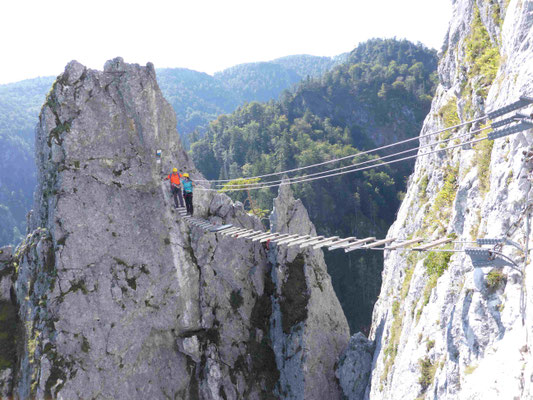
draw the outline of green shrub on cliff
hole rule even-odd
[[[457,104],[457,100],[454,96],[438,111],[438,115],[439,115],[443,121],[446,128],[460,124],[460,120],[458,114]],[[451,135],[453,131],[446,131],[440,134],[440,139],[443,140],[448,139]]]
[[[501,270],[493,269],[487,274],[486,279],[486,284],[489,289],[495,289],[499,287],[501,283],[505,282],[506,278],[506,276]]]
[[[477,94],[485,98],[491,85],[495,78],[500,65],[500,53],[497,45],[493,44],[487,30],[482,22],[480,12],[478,7],[474,5],[474,17],[472,22],[470,35],[465,40],[466,61],[468,65],[468,80],[473,84],[473,88]]]
[[[437,365],[431,362],[430,358],[427,356],[419,360],[420,374],[418,383],[422,386],[422,392],[425,392],[433,383],[433,382],[437,367]]]
[[[439,277],[447,270],[448,266],[452,253],[448,252],[441,252],[429,251],[423,263],[427,273],[430,277],[434,275]]]

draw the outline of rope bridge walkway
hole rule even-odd
[[[259,231],[231,225],[217,225],[205,220],[188,216],[184,208],[179,208],[178,212],[187,223],[208,232],[237,239],[302,249],[310,248],[315,250],[326,248],[330,251],[339,249],[347,253],[356,250],[386,250],[452,252],[463,252],[470,256],[473,266],[478,267],[492,266],[498,262],[520,269],[516,263],[501,252],[502,246],[509,245],[516,247],[526,256],[528,248],[522,249],[519,244],[508,239],[509,235],[501,238],[487,239],[477,239],[473,242],[457,241],[449,237],[431,241],[421,237],[404,239],[394,238],[379,239],[375,237],[359,238],[355,237],[341,238],[337,236],[329,237]],[[484,140],[493,140],[533,128],[533,115],[519,113],[497,121],[492,120],[533,104],[533,97],[521,96],[519,100],[488,113],[482,117],[434,132],[427,133],[420,136],[344,157],[293,169],[249,178],[264,178],[302,170],[341,161],[438,134],[445,131],[486,120],[491,121],[484,127],[458,136],[466,137],[468,141],[450,146],[443,145],[452,140],[458,140],[457,136],[418,146],[410,149],[343,167],[307,175],[292,177],[284,181],[280,180],[259,183],[234,185],[226,183],[231,180],[211,180],[206,183],[222,183],[223,191],[237,191],[268,188],[283,185],[290,185],[360,171],[461,147],[465,149],[474,144]],[[469,247],[457,249],[441,248],[450,244],[476,244],[481,247]],[[383,160],[413,151],[418,151],[429,147],[428,151],[387,161]],[[526,214],[528,220],[533,207],[533,203],[529,204],[529,192],[528,201],[520,219]],[[492,129],[485,137],[473,138],[473,134]],[[216,191],[221,190],[199,187],[198,190]],[[483,248],[484,245],[491,245],[493,249]],[[528,160],[533,161],[532,154]],[[441,146],[432,150],[437,145]]]
[[[379,239],[375,237],[359,238],[355,237],[341,238],[337,236],[328,237],[260,231],[241,227],[237,227],[230,224],[221,225],[212,223],[204,219],[188,216],[184,208],[178,208],[178,212],[187,223],[208,233],[213,233],[226,237],[282,246],[289,248],[293,247],[303,250],[309,248],[315,250],[325,248],[330,251],[341,249],[346,253],[356,250],[388,250],[452,252],[463,252],[470,256],[474,267],[482,267],[491,266],[497,261],[497,257],[501,260],[509,262],[514,266],[519,268],[513,261],[498,251],[480,247],[467,247],[463,249],[448,249],[436,248],[450,244],[476,244],[480,246],[488,245],[501,247],[505,245],[511,245],[523,251],[520,245],[505,238],[489,239],[485,238],[470,242],[464,241],[456,241],[452,238],[448,237],[426,242],[424,238],[404,239],[393,238]]]

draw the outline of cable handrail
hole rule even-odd
[[[223,192],[232,192],[252,190],[256,190],[274,187],[282,185],[289,185],[317,180],[335,176],[343,175],[348,173],[352,173],[392,164],[403,161],[433,154],[440,152],[450,150],[462,146],[470,144],[474,144],[487,139],[487,137],[476,139],[441,149],[438,149],[428,152],[405,157],[402,158],[364,167],[348,171],[343,171],[323,176],[309,178],[307,179],[296,180],[292,181],[289,179],[279,184],[271,184],[258,187],[247,188],[229,189]],[[220,191],[216,189],[199,188],[196,190],[207,191]]]
[[[420,146],[405,150],[392,154],[361,162],[359,163],[333,169],[295,177],[291,177],[288,179],[296,179],[315,176],[328,173],[349,169],[386,159],[394,157],[399,155],[445,143],[482,132],[489,129],[492,129],[491,126],[488,126],[474,131],[470,131],[461,135],[457,136]],[[252,188],[256,186],[261,186],[265,184],[279,183],[283,182],[283,179],[273,181],[261,182],[246,184],[235,184],[215,185],[221,189],[234,187],[239,188]]]
[[[325,161],[318,163],[286,170],[283,171],[243,178],[244,179],[254,179],[280,175],[288,173],[333,163],[356,157],[357,156],[368,154],[413,141],[418,140],[454,129],[456,129],[469,124],[473,124],[481,121],[487,118],[487,115],[449,127],[445,128],[441,130],[432,132],[386,145],[353,154],[330,160]],[[224,182],[229,182],[236,179],[211,180],[203,179],[198,179],[198,181],[213,183]]]
[[[393,143],[372,149],[342,157],[318,163],[277,172],[249,177],[242,177],[238,179],[254,179],[286,174],[286,173],[293,172],[341,161],[361,155],[368,154],[381,150],[413,141],[462,127],[463,126],[476,123],[486,119],[495,119],[518,109],[524,108],[533,102],[533,97],[524,96],[520,96],[518,100],[512,103],[491,111],[477,118],[454,125],[443,129]],[[511,122],[516,116],[501,120],[491,124],[495,128],[505,125]],[[198,179],[198,181],[211,183],[224,182],[229,182],[236,179],[211,180]]]

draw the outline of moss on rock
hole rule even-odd
[[[16,362],[16,343],[17,321],[17,308],[9,302],[5,301],[0,301],[0,370],[3,370],[7,368],[13,368]]]
[[[473,86],[475,93],[483,98],[486,98],[488,91],[496,76],[500,65],[500,55],[498,47],[492,43],[490,36],[481,19],[479,8],[474,3],[474,17],[472,22],[470,34],[465,40],[464,44],[468,69],[467,77]]]
[[[282,315],[282,326],[284,334],[289,334],[293,326],[307,319],[308,312],[307,307],[310,296],[308,292],[304,268],[305,264],[304,256],[300,253],[292,262],[287,264],[287,279],[282,288],[282,295],[280,301],[280,307]]]
[[[230,295],[230,304],[233,310],[235,311],[243,304],[244,300],[240,292],[240,290],[232,290],[231,294]]]

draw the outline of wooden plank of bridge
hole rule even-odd
[[[301,243],[299,246],[300,249],[304,249],[321,241],[322,239],[323,241],[323,237],[313,237],[312,240],[308,240],[304,243]]]
[[[241,238],[244,238],[251,239],[249,238],[258,234],[265,233],[262,231],[253,231],[253,232],[243,235],[238,236]]]
[[[328,246],[328,250],[333,250],[341,248],[342,246],[339,245],[358,239],[355,237],[349,237],[347,238],[339,239],[339,240],[331,244],[329,248]]]
[[[288,247],[293,244],[293,243],[303,241],[301,240],[306,240],[312,238],[310,235],[306,235],[304,236],[300,236],[293,239],[289,239],[282,245],[286,245]]]
[[[233,226],[232,224],[218,225],[213,224],[213,232],[222,232],[226,230],[227,229],[233,228]]]
[[[313,249],[320,249],[321,247],[328,246],[332,243],[339,239],[339,236],[336,236],[328,238],[322,240],[318,242],[313,245]]]
[[[369,249],[392,242],[393,241],[397,239],[395,238],[390,238],[381,240],[365,245],[361,246],[361,249]]]
[[[242,230],[244,228],[238,227],[234,227],[227,230],[225,230],[220,234],[227,235],[234,232]]]
[[[287,236],[282,238],[281,237],[275,238],[271,240],[271,243],[282,244],[286,241],[289,240],[299,237],[301,236],[299,234],[295,234],[291,235],[287,234]]]
[[[281,234],[278,236],[272,239],[263,239],[259,241],[262,243],[263,243],[267,241],[268,240],[270,240],[270,242],[275,243],[280,240],[285,239],[293,235],[288,234]]]
[[[268,233],[264,233],[261,235],[257,236],[253,238],[252,239],[253,242],[261,240],[264,238],[268,240],[270,238],[271,238],[281,235],[278,233],[274,233],[270,232]]]
[[[240,235],[250,231],[249,229],[243,228],[241,230],[230,233],[226,236],[232,237],[230,238],[235,238]]]
[[[319,236],[317,237],[313,237],[305,239],[302,238],[301,240],[294,242],[291,243],[287,246],[290,247],[298,245],[300,246],[304,244],[312,241],[319,240],[324,238],[323,236]]]
[[[344,248],[345,252],[349,252],[355,250],[359,248],[366,243],[372,241],[376,240],[376,237],[370,237],[362,239],[361,239],[352,243],[349,243],[345,245],[341,245],[341,248]]]
[[[393,250],[404,247],[409,245],[418,243],[424,240],[423,238],[417,238],[409,240],[391,246],[385,247],[385,250]]]
[[[226,224],[228,225],[224,225],[218,226],[214,225],[212,229],[209,230],[212,232],[220,232],[228,229],[234,226],[231,224]]]
[[[234,227],[227,230],[225,230],[221,232],[220,233],[225,236],[230,234],[234,232],[240,231],[244,228]]]
[[[415,247],[414,246],[413,250],[418,251],[423,251],[439,245],[445,244],[450,242],[453,241],[453,238],[446,238],[438,240],[421,246]]]
[[[260,242],[260,243],[264,243],[268,241],[275,243],[275,240],[282,239],[280,238],[285,238],[289,236],[289,234],[276,234],[278,235],[273,238],[267,237],[261,239]]]
[[[256,231],[256,233],[247,237],[248,240],[253,240],[253,239],[264,235],[266,233],[263,231]]]
[[[253,232],[253,229],[246,229],[240,232],[236,232],[232,234],[228,235],[233,238],[241,237],[241,235],[248,233]]]
[[[291,238],[290,236],[283,240],[277,242],[277,245],[286,245],[290,243],[298,241],[302,239],[306,239],[310,238],[310,235],[307,235],[303,236],[298,234]]]

